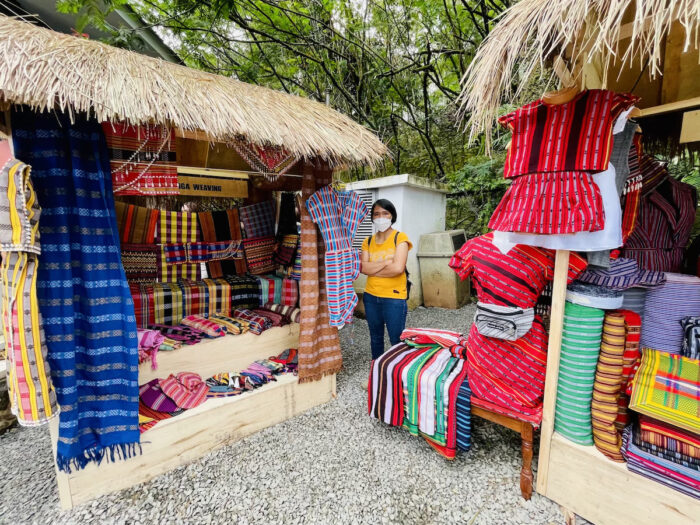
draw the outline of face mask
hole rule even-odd
[[[373,220],[373,223],[378,232],[382,232],[386,231],[391,225],[391,219],[385,218],[379,218]]]

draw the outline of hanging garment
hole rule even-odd
[[[634,378],[630,404],[630,409],[697,434],[700,434],[700,385],[700,361],[685,358],[681,356],[643,348],[641,362]]]
[[[639,151],[641,151],[641,136],[638,132],[634,137],[633,142],[628,154],[628,165],[629,173],[622,192],[622,199],[621,201],[623,210],[622,225],[622,231],[623,245],[625,245],[635,227],[639,210],[639,205],[641,196],[642,182],[642,175],[639,166]]]
[[[202,239],[209,242],[220,241],[240,241],[242,237],[238,208],[220,211],[206,212],[198,212],[198,219],[202,233]],[[237,275],[246,273],[247,269],[245,258],[237,258],[232,260],[211,261],[207,263],[207,270],[209,278],[217,278],[227,275]]]
[[[558,233],[553,231],[541,232],[548,235],[543,235],[536,233],[522,233],[518,231],[494,231],[495,236],[512,244],[523,244],[551,249],[558,249],[582,252],[615,249],[622,245],[622,231],[621,227],[622,213],[620,203],[620,199],[615,187],[616,174],[615,169],[611,164],[607,170],[592,175],[592,182],[597,188],[602,200],[602,217],[604,217],[604,225],[594,230],[573,230],[576,232],[566,232]],[[530,208],[524,208],[522,213],[530,213]],[[588,213],[580,209],[578,213]]]
[[[44,330],[38,303],[36,287],[36,273],[41,247],[39,241],[39,220],[41,211],[30,177],[30,167],[11,157],[0,171],[0,196],[7,204],[0,207],[0,249],[2,260],[0,268],[1,307],[6,359],[8,365],[7,380],[11,411],[22,426],[38,426],[58,415],[59,411],[47,356]]]
[[[505,254],[494,244],[494,233],[489,233],[467,241],[451,258],[449,265],[464,280],[471,275],[480,303],[487,304],[523,308],[534,308],[539,296],[549,281],[553,280],[555,253],[550,250],[524,245],[514,245]],[[573,252],[570,256],[567,283],[571,283],[587,266],[586,260]]]
[[[696,190],[693,186],[680,182],[669,176],[664,164],[657,161],[652,157],[646,155],[640,158],[640,168],[643,178],[642,195],[636,224],[622,252],[623,257],[636,259],[642,269],[670,272],[680,272],[686,247],[690,238],[696,213],[697,197]]]
[[[282,147],[276,146],[267,146],[263,147],[241,139],[234,139],[231,144],[252,169],[259,172],[264,175],[267,180],[273,181],[293,167],[297,163],[298,159],[295,155],[291,154]]]
[[[301,206],[301,245],[298,255],[301,261],[300,302],[301,313],[299,344],[299,382],[311,381],[339,371],[342,365],[342,357],[337,330],[331,326],[326,289],[324,261],[324,248],[319,238],[318,231],[306,206]],[[331,170],[315,170],[310,166],[305,166],[302,181],[302,199],[306,200],[321,186],[331,184]]]
[[[346,323],[351,321],[358,299],[353,287],[353,283],[360,275],[360,261],[358,251],[352,247],[352,242],[359,224],[369,212],[366,206],[356,192],[338,192],[330,186],[326,186],[314,193],[306,202],[306,207],[313,221],[317,224],[325,243],[326,253],[326,284],[331,326],[341,327]]]
[[[273,261],[273,257],[275,245],[273,236],[267,237],[263,237],[247,238],[242,241],[245,255],[246,263],[249,273],[258,275],[276,271],[277,266]]]
[[[295,234],[287,234],[277,238],[273,257],[273,261],[278,265],[289,266],[293,264],[296,256],[296,253],[299,240],[299,235]]]
[[[298,219],[296,208],[296,198],[295,193],[289,192],[282,192],[280,199],[280,205],[278,223],[276,232],[278,236],[293,235],[298,235],[298,227],[297,223]]]
[[[174,147],[177,143],[174,129],[156,125],[135,126],[124,122],[104,122],[102,126],[109,153],[114,195],[179,195],[176,152]]]
[[[554,430],[575,443],[582,445],[593,445],[591,411],[591,407],[596,368],[601,344],[604,316],[604,310],[574,304],[567,301],[565,307],[564,320],[556,403]]]
[[[608,170],[613,144],[613,126],[619,115],[638,99],[632,95],[615,93],[603,90],[590,90],[583,92],[565,104],[554,105],[538,100],[500,118],[499,123],[510,129],[513,135],[504,166],[504,177],[514,179],[490,220],[489,227],[499,231],[549,235],[602,231],[606,220],[603,199],[592,174]]]
[[[197,214],[190,212],[161,211],[156,238],[156,242],[160,245],[160,278],[162,282],[174,283],[181,279],[197,280],[201,278],[201,266],[197,263],[173,264],[167,261],[166,244],[193,243],[201,241],[200,233],[197,222]]]
[[[547,336],[541,318],[535,317],[532,327],[526,335],[514,341],[486,337],[480,334],[475,325],[470,328],[467,347],[468,353],[467,364],[469,384],[474,397],[485,400],[528,416],[541,412],[541,406],[543,397],[547,355]]]
[[[644,311],[644,323],[642,329],[641,346],[673,354],[679,354],[683,345],[684,334],[681,324],[682,319],[689,316],[700,316],[700,277],[680,274],[666,273],[666,282],[659,286],[648,291]]]
[[[105,456],[127,458],[139,452],[138,405],[138,343],[133,304],[121,262],[107,148],[100,124],[81,115],[74,116],[75,123],[64,113],[38,113],[14,110],[12,117],[15,152],[33,166],[33,180],[39,201],[43,208],[40,227],[43,249],[37,276],[37,292],[54,384],[61,409],[56,458],[58,469],[65,471],[83,468],[90,462],[100,462]]]

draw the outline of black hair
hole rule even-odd
[[[391,223],[394,224],[397,219],[397,214],[396,209],[392,202],[386,199],[379,199],[372,204],[370,215],[370,218],[373,218],[374,211],[375,207],[379,207],[384,209],[388,211],[391,215]]]

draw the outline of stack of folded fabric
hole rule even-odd
[[[301,312],[300,308],[291,306],[280,305],[278,304],[268,303],[264,305],[264,309],[281,315],[290,323],[299,323],[301,316]]]
[[[248,322],[248,330],[252,333],[258,335],[272,326],[272,322],[266,317],[255,313],[246,309],[236,309],[231,316],[237,320]]]
[[[277,358],[258,360],[239,373],[231,372],[217,374],[208,379],[206,382],[209,387],[209,391],[206,397],[213,398],[236,396],[264,385],[272,381],[276,381],[275,376],[288,371],[286,365],[280,362]]]
[[[189,409],[194,408],[205,402],[209,388],[199,375],[191,372],[183,372],[175,375],[171,374],[167,379],[155,379],[141,386],[139,390],[139,428],[142,433],[154,426],[158,421],[176,416]]]
[[[368,409],[370,416],[393,426],[401,426],[414,435],[423,437],[437,451],[448,459],[454,459],[457,448],[467,450],[470,446],[470,395],[466,375],[466,341],[461,334],[444,330],[424,329],[407,329],[400,335],[403,342],[396,345],[372,362],[368,388]]]
[[[258,281],[260,290],[259,297],[259,304],[263,305],[267,303],[279,304],[293,307],[297,306],[299,297],[298,294],[298,281],[288,278],[275,275],[267,275],[263,276],[253,276]]]

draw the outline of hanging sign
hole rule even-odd
[[[189,196],[200,196],[234,198],[248,198],[248,176],[247,174],[223,170],[214,170],[191,168],[193,169],[178,167],[178,180],[179,194]]]

